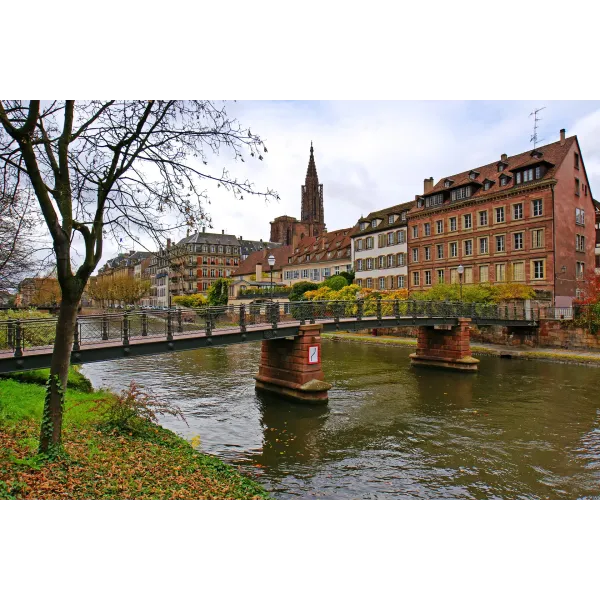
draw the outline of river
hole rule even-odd
[[[417,369],[409,365],[410,348],[327,341],[322,345],[323,367],[327,381],[333,384],[327,407],[309,407],[257,395],[254,385],[261,345],[249,344],[90,364],[82,369],[96,387],[106,387],[118,392],[133,379],[182,408],[189,425],[170,417],[160,423],[187,439],[200,435],[200,449],[233,464],[260,481],[276,498],[322,499],[327,498],[385,499],[400,498],[600,498],[600,368],[539,361],[511,360],[482,356],[479,374]]]

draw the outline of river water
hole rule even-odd
[[[600,498],[600,368],[567,364],[482,357],[478,374],[419,369],[409,366],[409,348],[326,341],[322,343],[323,367],[327,381],[333,384],[327,407],[308,407],[258,395],[254,388],[261,344],[249,344],[91,364],[82,369],[95,386],[120,391],[133,379],[181,407],[190,426],[169,417],[160,422],[187,439],[200,435],[202,451],[218,456],[259,480],[276,498]]]

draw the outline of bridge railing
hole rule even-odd
[[[171,340],[184,336],[203,334],[209,336],[228,331],[242,332],[267,325],[275,329],[288,323],[302,324],[326,321],[344,322],[398,320],[409,321],[426,318],[439,319],[466,317],[476,320],[499,322],[539,320],[539,312],[516,303],[499,305],[411,300],[358,299],[339,301],[310,301],[283,303],[271,302],[185,309],[127,311],[77,317],[73,351],[94,345],[120,344],[127,345],[133,340],[152,338]],[[50,348],[55,342],[57,318],[14,320],[0,321],[0,353],[21,356],[24,352]]]

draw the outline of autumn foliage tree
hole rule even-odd
[[[267,150],[259,136],[240,126],[236,120],[229,117],[225,108],[210,101],[117,100],[76,102],[71,100],[50,102],[13,100],[0,102],[0,166],[5,178],[33,189],[53,246],[57,276],[62,296],[57,322],[57,333],[51,363],[48,390],[44,405],[40,438],[40,452],[50,455],[60,451],[64,399],[78,305],[87,282],[102,257],[105,235],[138,237],[144,230],[159,246],[174,227],[196,227],[210,220],[204,208],[209,193],[205,185],[221,186],[239,198],[252,194],[276,198],[274,191],[256,192],[249,180],[239,180],[224,169],[214,169],[211,157],[225,151],[235,160],[262,159]],[[79,260],[73,251],[74,243],[83,246],[83,257]]]
[[[99,302],[104,307],[112,305],[116,303],[123,304],[137,304],[150,290],[150,281],[123,275],[112,278],[106,277],[98,278],[89,284],[88,289],[88,295],[94,300]]]

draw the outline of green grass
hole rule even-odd
[[[41,460],[37,453],[40,422],[45,393],[45,386],[9,379],[0,379],[0,499],[268,499],[268,493],[256,482],[244,476],[215,457],[202,454],[177,435],[148,421],[138,433],[107,430],[98,403],[112,396],[108,391],[87,392],[70,388],[66,391],[63,442],[67,455],[53,461]]]
[[[45,385],[49,377],[50,369],[40,369],[36,370],[10,373],[0,375],[0,379],[10,379],[26,383],[32,383],[40,385]],[[92,392],[93,388],[90,381],[86,377],[80,373],[78,366],[72,366],[69,371],[68,380],[68,388],[86,392]]]

